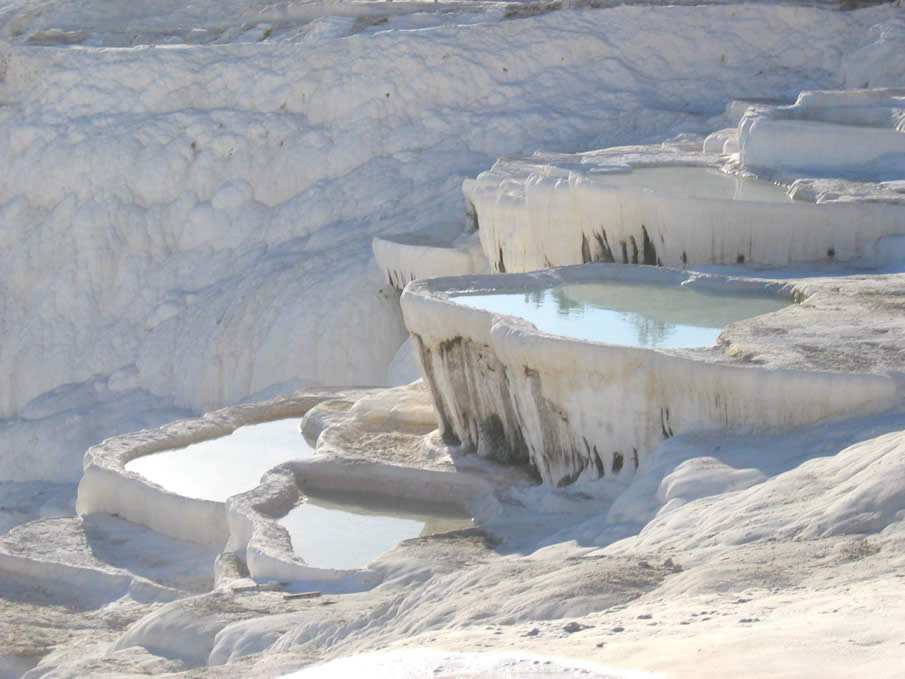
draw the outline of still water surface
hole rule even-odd
[[[140,457],[126,464],[126,469],[142,476],[170,491],[186,497],[223,502],[228,498],[255,488],[265,472],[281,463],[311,456],[314,452],[301,435],[299,428],[300,418],[295,417],[239,427],[230,435],[195,443],[183,448],[175,449]]]
[[[346,494],[324,497],[309,497],[306,503],[294,507],[279,523],[289,531],[294,551],[313,567],[344,569],[362,568],[403,540],[472,527],[472,519],[453,507],[357,495]]]
[[[516,316],[532,322],[540,331],[572,338],[648,348],[674,348],[711,346],[725,327],[735,321],[778,310],[789,304],[789,300],[767,295],[716,293],[664,283],[606,281],[597,283],[564,284],[556,287],[516,293],[468,294],[451,296],[457,303],[493,312]]]

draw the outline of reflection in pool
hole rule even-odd
[[[248,491],[257,486],[262,475],[272,468],[284,462],[311,456],[314,452],[301,435],[299,428],[300,417],[285,419],[240,427],[229,435],[192,444],[184,448],[169,450],[137,458],[126,464],[127,470],[138,474],[170,491],[187,497],[221,502],[232,496]]]
[[[279,523],[289,532],[294,551],[312,567],[343,569],[362,568],[403,540],[473,527],[473,520],[455,507],[403,501],[390,501],[384,498],[332,494],[329,499],[309,496],[308,501],[292,509]]]
[[[718,293],[665,283],[605,281],[592,283],[564,284],[555,287],[516,293],[467,294],[451,296],[457,303],[490,311],[524,318],[544,332],[578,339],[652,348],[673,348],[711,346],[725,327],[735,321],[778,310],[789,304],[788,300],[767,295]]]

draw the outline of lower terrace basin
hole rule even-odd
[[[328,444],[316,456],[298,432],[305,415],[319,404],[344,410],[335,404],[371,404],[359,412],[372,424],[380,419],[381,389],[313,388],[266,401],[229,407],[195,418],[106,440],[86,453],[76,508],[80,515],[107,513],[149,527],[162,534],[197,543],[216,545],[246,564],[249,576],[258,581],[293,582],[297,587],[327,591],[359,591],[376,585],[383,576],[367,564],[405,539],[472,527],[472,519],[488,518],[497,512],[492,485],[482,475],[465,470],[422,468],[416,460],[405,458],[408,466],[391,464]],[[311,425],[306,431],[313,434],[319,425]]]
[[[732,176],[715,167],[726,158],[705,154],[689,154],[674,154],[684,165],[631,167],[614,151],[596,162],[592,156],[499,160],[491,170],[462,185],[467,201],[475,206],[482,248],[495,272],[526,272],[548,267],[593,262],[659,265],[681,268],[703,265],[747,264],[773,266],[830,260],[848,260],[864,256],[881,237],[905,233],[905,207],[861,198],[818,203],[790,199],[785,187],[749,177]],[[665,161],[670,155],[661,153],[657,160]]]
[[[360,591],[375,586],[382,579],[382,570],[371,562],[404,540],[469,528],[491,516],[498,511],[492,484],[481,475],[468,471],[443,471],[396,465],[362,459],[345,459],[328,455],[286,463],[270,471],[256,489],[233,497],[226,503],[230,532],[227,550],[242,553],[251,577],[260,582],[271,580],[294,582],[296,587],[334,592]]]
[[[737,360],[710,344],[722,325],[753,315],[774,311],[792,302],[796,292],[792,285],[753,279],[695,274],[662,268],[599,264],[553,269],[527,274],[455,277],[410,283],[401,297],[406,325],[416,340],[421,367],[432,394],[443,436],[503,462],[532,462],[545,483],[558,485],[615,474],[633,473],[662,441],[674,435],[708,429],[784,429],[838,416],[888,409],[896,395],[894,379],[878,375],[774,369]],[[626,315],[628,334],[607,335],[613,325],[603,322],[587,336],[592,322],[579,323],[579,337],[564,337],[559,308],[565,300],[567,306],[610,306],[605,311]],[[697,322],[710,329],[706,335],[687,335],[666,326],[696,326]],[[494,296],[505,302],[492,309],[474,308]],[[530,315],[547,294],[554,302],[540,305],[541,317]],[[676,344],[665,346],[667,337],[680,338]],[[552,327],[541,318],[552,313]],[[640,328],[658,328],[653,336]],[[512,300],[519,299],[520,310],[513,309]],[[528,320],[510,314],[526,312]],[[657,305],[658,295],[670,303]],[[685,295],[688,304],[674,301]]]
[[[288,531],[294,552],[312,567],[335,569],[361,569],[404,540],[469,528],[474,525],[471,517],[459,507],[375,496],[366,493],[350,494],[319,497],[308,495],[307,501],[295,507],[278,522]]]
[[[343,390],[313,389],[267,401],[222,409],[197,418],[175,422],[154,430],[148,430],[109,439],[86,451],[76,507],[79,514],[108,513],[151,528],[165,535],[202,544],[225,545],[229,537],[225,502],[229,497],[252,490],[268,470],[282,463],[311,456],[314,452],[301,435],[298,426],[304,414],[318,403],[344,394]]]

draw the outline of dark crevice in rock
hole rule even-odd
[[[646,265],[661,265],[657,256],[656,248],[647,231],[646,226],[642,224],[641,228],[642,232],[643,262]]]
[[[592,261],[591,257],[590,246],[587,235],[583,233],[582,236],[581,250],[582,258],[582,263],[588,264]]]
[[[674,434],[669,421],[669,408],[660,408],[661,420],[661,432],[665,440],[673,436]]]
[[[582,470],[579,469],[560,478],[556,483],[556,487],[560,488],[569,485],[575,481],[580,474]]]
[[[466,233],[472,233],[479,230],[479,222],[477,212],[474,204],[470,201],[466,200]]]
[[[598,476],[599,479],[605,476],[605,467],[602,459],[599,453],[596,444],[593,448],[593,459]]]
[[[481,445],[484,450],[488,451],[488,457],[502,464],[511,464],[517,462],[519,456],[512,449],[506,437],[502,421],[498,414],[493,414],[483,420],[480,426]]]
[[[605,230],[601,229],[601,231],[592,233],[595,244],[593,251],[590,240],[588,238],[587,234],[582,234],[581,250],[583,263],[598,262],[604,262],[611,263],[615,261]]]
[[[424,344],[422,339],[419,335],[412,333],[418,352],[421,357],[426,381],[430,389],[435,408],[440,424],[440,430],[443,441],[449,445],[460,445],[461,443],[452,426],[449,415],[445,407],[442,396],[436,386],[437,382],[432,359],[432,352]]]
[[[463,338],[461,336],[457,336],[450,339],[442,341],[439,346],[441,354],[447,354],[451,352],[463,342]]]
[[[598,251],[597,261],[611,263],[615,261],[605,230],[602,227],[600,232],[593,235],[598,245]]]

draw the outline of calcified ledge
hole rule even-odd
[[[422,371],[431,391],[445,438],[457,440],[483,455],[514,462],[531,461],[546,484],[563,485],[579,480],[635,471],[649,453],[670,436],[705,429],[786,429],[830,418],[885,410],[896,398],[896,380],[886,375],[799,370],[747,364],[731,358],[719,347],[691,350],[652,350],[564,338],[539,332],[530,322],[457,304],[449,295],[465,291],[514,292],[569,283],[609,280],[653,281],[727,290],[759,291],[790,297],[805,293],[788,283],[688,273],[660,268],[613,265],[592,265],[554,269],[527,274],[470,276],[417,281],[406,287],[401,299],[406,325],[416,340]],[[820,322],[818,309],[805,322]]]
[[[360,391],[324,388],[304,391],[262,402],[226,408],[208,413],[201,417],[174,422],[155,430],[146,430],[108,439],[86,451],[83,462],[83,476],[79,484],[76,509],[79,514],[108,513],[151,528],[164,535],[196,543],[224,546],[229,538],[225,503],[185,497],[170,491],[125,468],[126,463],[139,457],[228,435],[241,426],[297,416],[300,420],[312,407],[326,400],[343,397]]]
[[[441,276],[463,275],[487,272],[489,267],[481,249],[479,239],[472,228],[454,238],[442,239],[418,233],[397,234],[373,238],[372,247],[378,268],[382,271],[389,285],[400,291],[412,280]]]

